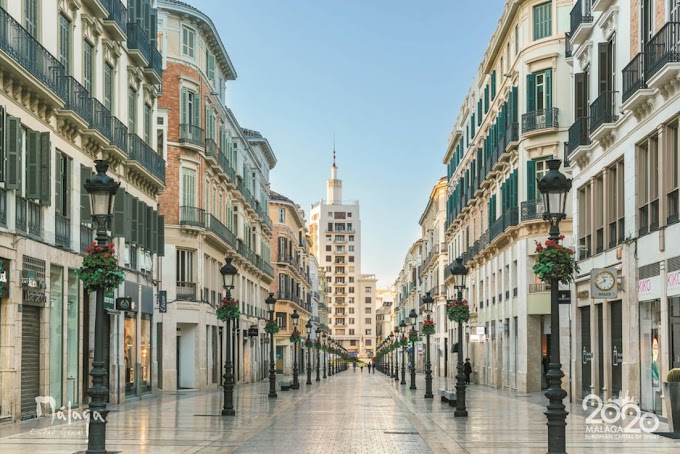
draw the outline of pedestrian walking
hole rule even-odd
[[[472,367],[469,358],[466,358],[464,366],[465,382],[466,386],[470,384],[470,376],[472,372]]]
[[[356,362],[353,362],[353,372],[356,372]]]
[[[364,365],[365,364],[361,363],[360,366],[361,373],[363,373],[363,369]]]
[[[368,370],[369,375],[371,372],[371,363],[369,363],[367,364]]]

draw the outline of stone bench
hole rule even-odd
[[[280,380],[279,382],[281,391],[287,391],[291,389],[293,382],[293,380]]]
[[[455,390],[440,389],[439,392],[441,399],[442,402],[448,402],[450,406],[455,406],[456,404],[456,394]]]

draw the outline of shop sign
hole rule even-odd
[[[252,326],[250,326],[247,331],[247,335],[252,337],[253,336],[258,336],[258,326],[254,325]]]
[[[47,298],[44,289],[27,288],[23,290],[23,300],[24,304],[40,305],[43,306],[47,303]]]
[[[115,309],[115,298],[114,293],[112,290],[104,293],[104,308],[107,310],[114,311]]]
[[[652,299],[656,299],[660,298],[660,276],[655,276],[643,279],[639,279],[637,285],[638,301],[644,301]]]
[[[469,337],[469,342],[472,343],[480,343],[485,341],[485,337],[484,334],[470,334]]]
[[[680,295],[680,270],[675,271],[667,273],[667,296],[673,296]]]
[[[167,291],[163,290],[162,290],[158,292],[159,312],[162,313],[167,313]]]

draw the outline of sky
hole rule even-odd
[[[239,77],[227,84],[227,103],[243,127],[260,131],[269,141],[279,162],[270,174],[271,189],[292,199],[304,209],[308,222],[311,204],[326,198],[326,181],[330,176],[334,136],[339,178],[343,180],[343,199],[361,201],[362,273],[377,275],[379,289],[394,284],[411,244],[421,237],[419,222],[434,184],[447,173],[443,160],[450,132],[503,9],[503,0],[184,0],[212,18]]]

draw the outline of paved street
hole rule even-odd
[[[239,386],[237,390],[237,417],[231,418],[218,417],[222,401],[220,392],[182,391],[162,394],[159,398],[133,402],[120,407],[109,416],[107,449],[131,453],[265,453],[269,452],[324,453],[546,453],[546,430],[542,395],[534,394],[529,396],[473,385],[468,395],[470,417],[466,420],[453,418],[453,408],[439,399],[423,400],[424,379],[418,375],[418,391],[413,391],[380,373],[354,372],[350,370],[309,386],[302,379],[300,391],[280,392],[277,400],[267,398],[268,382]],[[86,447],[85,425],[81,422],[69,424],[51,424],[48,418],[0,427],[0,451],[10,453],[73,453]],[[580,408],[570,408],[567,430],[567,446],[570,453],[638,453],[648,450],[657,454],[679,450],[680,443],[663,437],[638,441],[586,440],[584,415]],[[435,392],[443,383],[435,382]],[[659,430],[667,430],[664,423]]]

